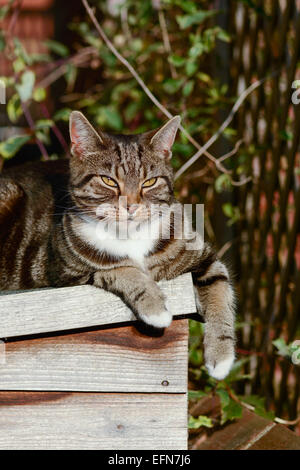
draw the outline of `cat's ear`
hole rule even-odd
[[[171,151],[181,120],[180,116],[175,116],[155,132],[150,141],[150,143],[154,148],[163,153],[164,156],[169,159],[171,158]]]
[[[99,146],[103,146],[104,142],[103,137],[99,135],[93,127],[82,113],[78,111],[73,111],[70,116],[69,127],[70,131],[71,147],[71,151],[72,155],[82,159],[90,154],[99,150]]]

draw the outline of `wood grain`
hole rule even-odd
[[[133,324],[127,327],[113,328],[81,333],[18,341],[6,342],[5,347],[5,360],[0,365],[0,390],[86,391],[103,392],[140,392],[185,393],[187,388],[187,373],[188,319],[174,321],[161,337],[148,336],[138,331]]]
[[[0,392],[0,449],[32,449],[36,450],[59,449],[92,449],[125,450],[129,449],[172,450],[183,450],[187,448],[187,431],[186,418],[187,398],[186,394],[114,394],[39,392]]]
[[[135,316],[127,306],[115,295],[98,288],[86,285],[73,287],[50,289],[45,289],[13,293],[2,292],[0,299],[0,338],[4,338],[90,327],[94,327],[102,325],[112,325],[116,323],[131,321],[135,320]],[[196,311],[191,274],[189,273],[172,280],[160,282],[161,287],[166,297],[167,306],[174,316],[184,314],[195,313]]]

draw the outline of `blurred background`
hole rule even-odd
[[[52,0],[0,0],[0,86],[5,87],[6,103],[0,104],[0,167],[5,168],[31,160],[57,159],[69,155],[68,119],[72,109],[81,110],[93,124],[109,132],[122,133],[142,132],[160,126],[170,115],[181,114],[183,128],[174,144],[173,164],[176,175],[176,195],[181,202],[205,204],[205,237],[212,242],[231,270],[238,297],[237,324],[237,364],[228,379],[218,384],[206,374],[202,359],[202,324],[190,320],[190,350],[189,379],[191,410],[200,398],[218,394],[221,404],[221,417],[200,416],[190,411],[191,443],[200,433],[240,417],[244,406],[269,419],[279,419],[300,434],[300,311],[300,157],[299,148],[300,126],[300,1],[278,0],[142,0],[106,0],[89,2],[108,43],[101,36],[81,0],[65,3]],[[194,161],[189,160],[207,142],[212,143]],[[141,87],[128,65],[132,67],[147,89]],[[113,46],[122,55],[123,64],[114,53]],[[151,99],[152,92],[159,103]]]

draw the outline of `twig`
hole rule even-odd
[[[217,254],[218,257],[221,258],[222,258],[222,257],[231,247],[233,243],[233,240],[230,240],[224,244],[220,249]]]
[[[36,84],[35,88],[46,88],[58,79],[65,74],[68,64],[80,65],[85,62],[86,58],[85,56],[91,55],[96,53],[97,51],[95,47],[87,47],[82,50],[78,53],[67,59],[57,68],[52,72],[42,79]]]
[[[35,132],[35,126],[34,122],[32,118],[29,110],[25,103],[23,101],[22,106],[23,112],[31,130],[34,132]],[[49,160],[49,156],[47,151],[43,143],[35,136],[36,140],[36,142],[45,160]]]
[[[61,132],[54,122],[53,126],[52,124],[52,129],[54,133],[61,145],[65,152],[67,157],[69,157],[69,147]],[[41,106],[42,111],[44,115],[47,119],[51,119],[51,117],[47,108],[45,104],[42,103]]]
[[[224,160],[229,158],[235,154],[236,154],[239,149],[241,145],[244,141],[244,139],[239,139],[241,140],[237,141],[233,149],[229,152],[223,155],[222,157],[218,158],[218,162],[220,162],[224,161]]]
[[[288,425],[289,426],[293,426],[299,423],[300,421],[300,417],[299,415],[296,419],[291,421],[283,419],[276,417],[275,417],[274,421],[280,424]]]
[[[186,175],[184,179],[184,181],[188,181],[194,179],[200,178],[207,174],[210,169],[210,168],[207,164],[204,168],[198,171],[191,174]]]
[[[122,28],[124,32],[125,38],[126,36],[127,41],[130,41],[132,37],[131,34],[128,21],[128,11],[126,5],[123,5],[120,11],[121,22],[122,24]]]
[[[20,12],[22,7],[23,0],[15,0],[13,3],[14,11],[11,17],[7,30],[7,33],[10,37],[12,34],[14,29]]]
[[[5,32],[6,40],[7,54],[13,56],[13,44],[12,46],[13,40],[12,35],[21,9],[22,7],[23,0],[10,0],[8,7],[9,12],[11,8],[13,11],[11,14],[10,20]]]
[[[133,67],[117,50],[107,36],[95,17],[93,9],[91,8],[86,0],[81,0],[88,13],[93,23],[99,34],[107,46],[111,51],[118,59],[130,72],[139,84],[146,94],[151,100],[161,111],[164,114],[170,119],[173,117],[172,115],[157,99],[145,84],[144,82],[137,73]]]
[[[161,7],[161,3],[160,0],[152,0],[152,5],[154,9],[158,10],[158,15],[161,32],[165,51],[167,54],[171,54],[171,48],[168,31],[165,16],[163,11]],[[175,67],[170,63],[169,62],[170,70],[172,78],[177,78],[177,73]]]
[[[239,181],[235,181],[231,179],[230,183],[232,184],[230,185],[237,186],[241,186],[251,181],[252,181],[252,177],[248,176],[250,177],[245,177],[245,178]]]
[[[274,418],[274,422],[288,426],[294,426],[300,422],[300,416],[299,416],[294,420],[287,420],[277,417]],[[249,404],[242,401],[240,401],[240,404],[251,411],[254,411],[255,413],[255,406]]]
[[[175,179],[179,178],[184,172],[198,160],[200,156],[204,154],[205,150],[207,150],[222,134],[231,122],[234,116],[242,104],[248,96],[250,94],[264,82],[269,77],[265,77],[255,82],[246,89],[242,93],[232,108],[229,114],[217,131],[206,143],[206,144],[193,155],[177,172],[175,175]]]

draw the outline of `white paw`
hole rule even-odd
[[[209,375],[218,380],[221,380],[225,378],[228,374],[234,362],[234,356],[232,356],[228,358],[219,362],[218,362],[216,366],[213,366],[209,364],[206,364],[206,367],[209,373]]]
[[[165,310],[161,312],[162,313],[147,315],[139,314],[140,319],[146,323],[147,324],[157,328],[164,328],[169,327],[172,321],[172,315],[169,311]]]

